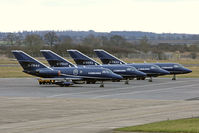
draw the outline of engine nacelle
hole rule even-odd
[[[61,76],[61,71],[57,70],[41,70],[37,71],[38,75],[44,77],[54,77]]]

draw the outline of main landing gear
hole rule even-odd
[[[152,77],[150,77],[148,81],[148,82],[152,82]]]
[[[104,85],[103,80],[102,82],[101,80],[100,87],[104,87]]]
[[[129,79],[126,79],[125,84],[129,84]]]
[[[137,77],[137,80],[145,80],[146,77]]]
[[[172,80],[176,80],[176,75],[174,73]]]
[[[97,82],[95,81],[87,81],[86,84],[95,84]]]

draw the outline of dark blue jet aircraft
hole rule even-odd
[[[173,75],[172,80],[176,80],[176,75],[179,74],[185,74],[193,72],[191,70],[186,68],[180,64],[176,63],[152,63],[156,65],[157,65],[161,68],[170,72],[171,75]]]
[[[179,64],[175,63],[144,63],[147,64],[152,64],[156,65],[165,70],[170,72],[171,76],[172,74],[173,76],[172,80],[176,80],[176,74],[184,74],[192,72],[192,71]],[[95,49],[97,50],[94,50],[97,55],[103,63],[104,64],[127,64],[116,57],[112,55],[104,50],[100,49]]]
[[[170,73],[169,72],[162,69],[155,65],[144,65],[140,64],[142,65],[136,64],[137,65],[132,64],[134,65],[128,65],[124,64],[121,66],[129,66],[134,67],[138,70],[143,72],[147,74],[147,76],[152,77],[153,75],[154,77],[157,76],[166,74]],[[93,60],[87,56],[80,52],[76,50],[68,50],[69,53],[76,63],[76,64],[85,65],[85,64],[92,65],[97,65],[97,63],[95,62],[93,62]],[[145,77],[138,77],[138,79],[145,79]],[[149,82],[150,81],[152,81],[152,78],[150,78]],[[111,64],[106,65],[108,66]]]
[[[21,66],[22,66],[24,70],[22,71],[28,74],[44,78],[49,78],[58,81],[54,83],[57,84],[61,86],[68,86],[72,84],[72,81],[78,81],[80,80],[93,82],[94,81],[101,81],[101,83],[100,87],[102,87],[104,86],[103,81],[108,80],[121,80],[122,78],[121,76],[114,73],[108,69],[102,68],[92,68],[86,67],[88,68],[80,67],[49,67],[35,59],[29,55],[22,51],[18,50],[13,50],[12,52],[18,61]],[[63,81],[59,82],[57,82],[61,80],[59,79],[63,79]],[[68,80],[71,82],[66,82]]]
[[[103,64],[122,64],[135,67],[137,69],[140,71],[141,71],[147,74],[147,77],[150,77],[149,82],[152,82],[152,77],[156,77],[158,76],[165,75],[169,74],[169,72],[163,69],[162,69],[158,66],[153,64],[139,63],[132,64],[128,64],[122,61],[116,57],[106,52],[103,52],[103,54],[98,50],[94,50],[96,53],[98,57],[99,57]],[[140,78],[138,78],[136,79],[140,80]],[[143,80],[146,78],[141,78]]]
[[[91,62],[83,63],[80,64],[78,63],[76,64],[80,67],[82,67],[86,64],[87,67],[97,67],[110,69],[113,72],[122,76],[127,81],[124,83],[128,84],[128,79],[136,77],[145,77],[146,75],[146,74],[142,72],[137,70],[133,67],[124,65],[103,65],[99,64],[99,63],[83,54],[78,51],[78,53],[82,54],[84,57]],[[65,67],[76,66],[67,60],[53,52],[49,50],[40,50],[41,52],[49,63],[51,67]]]

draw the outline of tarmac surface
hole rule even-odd
[[[152,83],[146,80],[142,81],[134,80],[130,81],[129,85],[125,85],[124,82],[105,82],[105,87],[100,89],[99,84],[76,84],[71,87],[60,87],[56,85],[38,85],[37,79],[31,78],[22,78],[14,79],[10,78],[6,79],[1,78],[0,81],[0,96],[26,97],[43,97],[56,98],[54,97],[61,98],[87,98],[92,99],[105,98],[110,99],[114,98],[123,99],[147,99],[170,100],[182,100],[198,98],[199,96],[199,79],[185,78],[177,79],[175,82],[168,78],[155,78]]]
[[[168,78],[154,78],[153,82],[144,81],[132,80],[129,85],[125,85],[124,82],[105,82],[105,87],[100,89],[99,84],[76,84],[71,87],[61,87],[54,85],[44,85],[40,86],[35,78],[0,78],[0,132],[9,133],[19,133],[23,132],[30,133],[67,133],[65,132],[74,133],[110,133],[112,129],[119,127],[128,126],[170,119],[174,119],[192,117],[199,117],[199,79],[195,78],[180,78],[174,81]]]

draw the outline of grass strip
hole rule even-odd
[[[14,78],[29,77],[33,77],[33,76],[26,74],[23,72],[22,73],[23,70],[21,66],[17,66],[19,67],[0,67],[0,78]]]
[[[132,132],[158,132],[177,133],[199,133],[199,118],[188,118],[186,119],[170,120],[158,122],[147,124],[135,126],[121,128],[115,129],[115,131]]]

